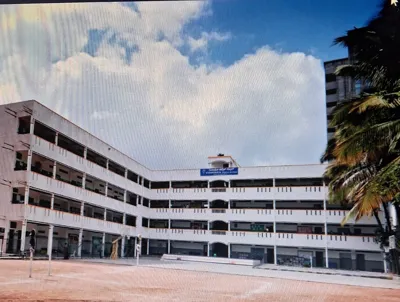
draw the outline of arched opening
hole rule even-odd
[[[211,252],[210,256],[215,257],[221,257],[228,258],[228,247],[227,245],[222,243],[216,242],[211,245]]]
[[[228,202],[224,200],[215,200],[210,202],[210,208],[219,209],[227,209],[228,207]]]
[[[211,230],[220,231],[228,231],[228,223],[227,223],[223,221],[214,221],[210,223],[210,228]]]
[[[225,188],[229,187],[229,183],[225,181],[221,180],[217,180],[210,182],[210,188]]]

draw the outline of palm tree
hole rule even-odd
[[[400,5],[392,5],[391,0],[384,0],[377,15],[371,19],[365,27],[349,30],[346,35],[335,39],[334,44],[339,44],[349,49],[351,64],[346,66],[341,66],[340,75],[347,75],[356,79],[367,80],[371,86],[380,91],[397,91],[399,87],[400,83]]]
[[[376,216],[379,228],[379,240],[382,246],[387,245],[388,237],[394,233],[391,223],[388,208],[389,202],[396,207],[397,217],[400,218],[400,186],[398,182],[400,174],[400,7],[391,5],[390,1],[384,1],[378,15],[369,21],[366,27],[349,31],[346,36],[336,38],[335,43],[349,48],[350,58],[350,64],[340,67],[336,73],[341,76],[350,76],[354,79],[366,82],[370,86],[360,96],[345,103],[339,105],[334,109],[331,124],[335,129],[333,137],[328,143],[325,153],[320,161],[331,161],[324,175],[329,182],[329,193],[330,201],[349,204],[353,206],[341,224],[345,224],[351,216],[357,220],[364,216]],[[397,251],[392,251],[392,256],[395,272],[399,272]],[[382,207],[387,221],[385,229],[377,214]]]
[[[324,174],[329,183],[329,201],[351,204],[352,208],[341,223],[345,224],[351,217],[357,220],[364,216],[374,216],[378,223],[377,239],[382,248],[388,245],[389,236],[394,235],[400,229],[394,230],[391,224],[391,219],[388,209],[388,203],[392,203],[400,219],[399,210],[400,185],[398,181],[400,173],[400,92],[383,95],[364,95],[357,99],[339,106],[334,110],[332,124],[336,129],[333,139],[329,143],[321,161],[332,160]],[[393,267],[393,272],[400,273],[397,250],[391,250],[391,256]],[[377,213],[383,208],[386,221],[386,229],[382,224]]]

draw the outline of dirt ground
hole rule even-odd
[[[20,260],[0,260],[0,301],[147,301],[285,301],[333,301],[337,302],[342,301],[382,301],[400,301],[400,290],[382,289],[296,281],[272,278],[228,275],[212,273],[171,270],[157,268],[143,267],[56,261],[52,261],[52,276],[47,276],[48,263],[44,261],[34,261],[32,278],[28,278],[29,272],[29,262]]]

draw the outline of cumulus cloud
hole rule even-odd
[[[186,23],[210,15],[210,5],[203,2],[180,2],[173,5],[169,3],[138,3],[135,10],[117,3],[105,4],[34,5],[2,7],[0,13],[1,27],[0,38],[7,43],[0,44],[0,104],[25,99],[36,99],[149,167],[157,169],[203,167],[207,164],[207,156],[222,152],[234,156],[241,165],[316,163],[325,145],[324,78],[321,63],[316,58],[299,53],[279,53],[266,46],[244,56],[229,66],[190,65],[190,57],[178,50],[186,42],[192,51],[206,49],[211,41],[222,43],[231,38],[232,34],[212,31],[195,38],[182,31]],[[91,56],[85,50],[91,30],[101,30],[105,33]]]

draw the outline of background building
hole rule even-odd
[[[360,95],[360,93],[368,86],[361,80],[356,80],[350,77],[346,77],[336,76],[335,71],[336,73],[337,68],[341,66],[350,64],[354,61],[353,56],[354,51],[350,49],[348,51],[348,57],[324,62],[325,77],[327,118],[327,130],[328,134],[327,136],[328,140],[331,138],[335,130],[329,126],[329,124],[332,118],[332,112],[336,105],[342,102],[347,101]],[[348,31],[348,35],[354,34],[357,30]]]

